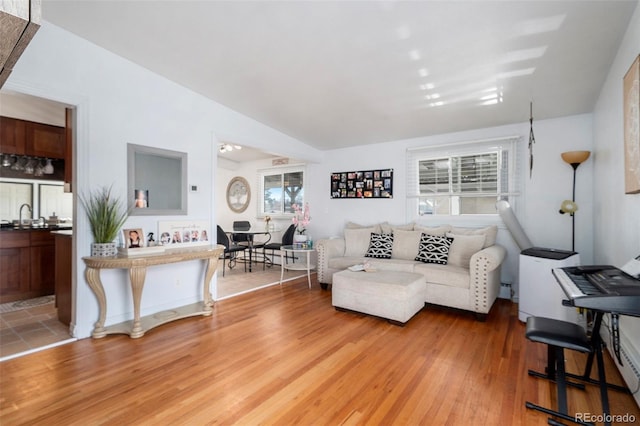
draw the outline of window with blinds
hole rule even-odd
[[[517,193],[515,168],[516,138],[453,145],[446,147],[425,148],[410,150],[408,154],[408,196],[415,199],[416,215],[454,215],[477,214],[496,214],[495,203],[501,199],[507,199]]]

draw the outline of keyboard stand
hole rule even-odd
[[[607,383],[604,362],[603,349],[605,345],[600,335],[600,328],[602,324],[603,312],[596,311],[591,337],[591,344],[593,349],[588,355],[583,376],[569,373],[565,373],[566,377],[581,381],[590,384],[599,386],[603,413],[605,419],[611,419],[607,388],[631,394],[628,388],[614,384]],[[598,380],[592,379],[591,374],[594,359],[594,355],[596,359],[598,370]],[[610,421],[605,421],[604,425],[611,426]]]

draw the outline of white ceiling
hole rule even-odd
[[[530,100],[535,120],[591,112],[638,0],[578,1],[129,1],[89,1],[43,0],[43,18],[201,94],[322,150],[529,121]]]

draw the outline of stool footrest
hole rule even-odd
[[[528,370],[528,375],[536,377],[546,379],[552,382],[556,382],[555,378],[547,374],[532,370]],[[569,381],[565,381],[565,384],[585,391],[585,385],[581,383],[577,383]],[[578,379],[581,379],[581,376],[577,376],[569,373],[565,373],[565,377],[570,377]]]
[[[585,377],[584,375],[578,375],[570,373],[565,373],[565,376],[573,379],[583,381],[589,384],[593,385],[600,386],[600,381],[589,377]],[[627,394],[631,394],[631,390],[626,387],[610,383],[606,383],[607,388],[622,392]]]
[[[577,424],[590,426],[594,426],[594,423],[587,422],[583,422],[573,417],[566,414],[537,405],[527,401],[525,403],[526,408],[536,410],[552,416],[558,417],[563,419]],[[552,418],[548,420],[553,420]]]

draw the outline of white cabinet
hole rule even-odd
[[[580,264],[579,254],[574,252],[544,248],[533,247],[522,251],[520,255],[519,270],[519,320],[525,322],[528,316],[539,316],[579,323],[577,308],[562,306],[562,300],[567,299],[565,294],[552,273],[552,269],[557,268],[575,266]]]

